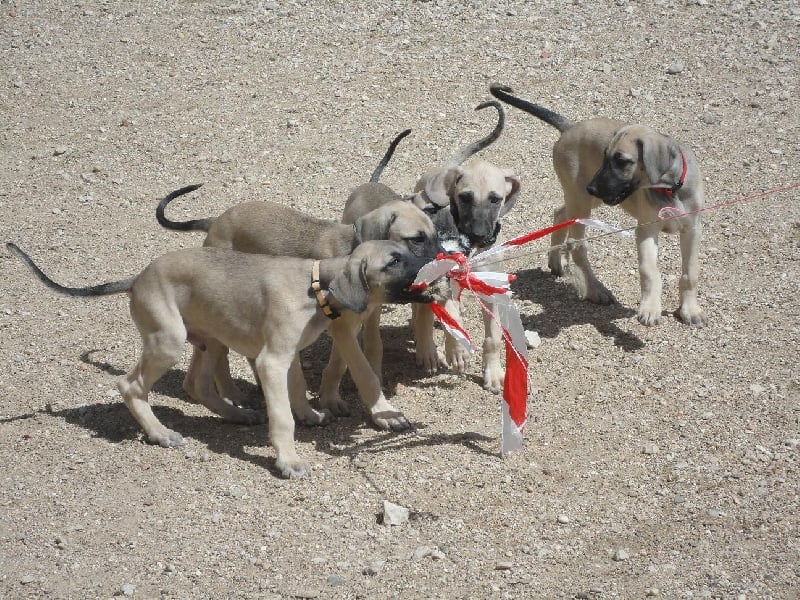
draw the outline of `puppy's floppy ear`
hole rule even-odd
[[[397,216],[396,212],[386,210],[385,207],[379,207],[357,219],[354,224],[354,228],[356,240],[358,244],[371,240],[378,240],[387,239],[390,226],[396,220]]]
[[[431,177],[426,183],[424,188],[425,192],[432,202],[441,207],[447,206],[451,200],[454,186],[463,174],[463,170],[460,166],[456,166],[441,170]]]
[[[664,175],[672,170],[676,160],[679,162],[680,153],[676,143],[670,137],[654,133],[650,135],[645,135],[637,140],[641,161],[651,186],[664,182]]]
[[[369,297],[369,289],[366,276],[367,264],[367,258],[359,261],[350,259],[346,264],[345,269],[334,277],[329,286],[329,290],[335,299],[342,304],[344,308],[356,313],[362,313],[367,309]]]
[[[504,169],[506,186],[506,193],[503,205],[498,215],[501,217],[510,211],[513,207],[518,197],[521,190],[521,183],[518,177],[510,170]]]

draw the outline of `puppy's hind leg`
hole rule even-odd
[[[585,226],[579,223],[559,231],[569,232],[570,255],[572,262],[569,273],[571,281],[575,288],[579,298],[598,304],[610,304],[614,302],[614,298],[610,291],[596,278],[588,258],[588,247],[585,238]],[[584,219],[590,217],[593,204],[592,198],[587,193],[572,190],[564,194],[573,194],[572,199],[566,202],[564,216],[566,220],[575,218]]]
[[[433,313],[429,307],[423,304],[412,304],[412,324],[415,343],[415,352],[416,364],[422,367],[424,372],[430,374],[435,373],[438,369],[439,364],[444,364],[445,360],[444,356],[439,354],[434,338],[434,317]]]
[[[185,441],[180,434],[165,427],[153,413],[147,400],[149,392],[155,382],[171,367],[180,360],[186,333],[178,314],[175,327],[148,332],[142,332],[143,349],[139,360],[131,371],[118,380],[117,386],[126,405],[147,436],[147,442],[165,447],[176,447],[184,445]]]
[[[331,422],[333,418],[332,413],[325,408],[319,411],[315,410],[308,401],[306,384],[301,365],[299,355],[296,355],[290,366],[288,373],[289,398],[291,407],[298,420],[305,425],[312,426],[325,425]]]
[[[340,391],[340,387],[342,379],[347,369],[347,365],[338,349],[335,340],[332,345],[328,363],[324,369],[322,375],[320,389],[320,405],[326,410],[339,417],[345,417],[350,415],[350,409],[347,403],[341,398]]]
[[[548,266],[552,274],[557,277],[564,276],[563,251],[561,247],[564,243],[567,236],[568,228],[564,228],[552,233],[550,237],[550,243],[551,247],[548,253]],[[563,205],[555,211],[553,223],[557,224],[566,220],[566,205]]]
[[[265,412],[244,408],[238,405],[241,393],[230,378],[229,364],[227,360],[228,349],[216,339],[208,338],[206,342],[206,350],[200,353],[199,364],[194,364],[195,356],[193,356],[193,363],[189,370],[196,368],[200,374],[199,377],[203,384],[199,394],[195,399],[227,422],[248,425],[260,424],[265,422]],[[218,391],[214,384],[215,379],[224,383]],[[225,385],[226,380],[229,384]]]

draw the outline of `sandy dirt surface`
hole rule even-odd
[[[188,439],[180,450],[149,446],[116,391],[115,380],[134,364],[140,344],[123,295],[89,300],[52,295],[5,248],[0,253],[0,595],[4,598],[686,598],[795,598],[800,588],[798,465],[800,458],[800,212],[796,189],[704,213],[700,298],[710,323],[700,330],[675,321],[680,254],[676,236],[661,238],[664,316],[658,327],[644,328],[634,316],[640,292],[632,240],[609,236],[590,245],[595,271],[619,301],[611,307],[580,302],[567,282],[549,275],[545,239],[532,245],[529,256],[509,263],[525,325],[543,340],[531,353],[531,392],[525,450],[499,457],[499,397],[482,389],[479,354],[463,377],[446,371],[427,377],[415,365],[406,306],[387,309],[384,320],[386,394],[415,424],[416,434],[382,433],[369,425],[349,379],[343,390],[355,413],[324,428],[297,428],[298,449],[314,467],[301,481],[279,478],[265,426],[231,426],[189,400],[181,387],[189,352],[156,386],[150,399],[159,418]],[[796,2],[695,0],[534,2],[133,2],[0,1],[0,234],[25,249],[60,283],[86,285],[131,276],[164,251],[201,244],[201,235],[162,230],[153,216],[158,199],[178,187],[203,181],[204,188],[170,206],[173,219],[212,216],[243,200],[270,199],[336,220],[351,189],[366,180],[393,135],[411,127],[382,181],[407,193],[421,174],[492,128],[493,116],[473,111],[495,80],[574,119],[603,116],[648,124],[689,144],[703,168],[709,205],[731,201],[800,180],[798,85],[800,8]],[[562,196],[549,157],[557,131],[510,107],[506,131],[481,157],[514,170],[523,181],[521,199],[504,220],[501,240],[548,225]],[[325,337],[302,355],[310,390],[315,395],[330,344]],[[410,509],[409,521],[393,527],[381,523],[385,499]],[[617,225],[633,224],[620,209],[601,208],[595,216]],[[255,395],[247,363],[234,361],[236,381]],[[466,302],[468,330],[481,337],[480,310]]]

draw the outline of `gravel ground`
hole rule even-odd
[[[185,448],[168,450],[148,445],[115,391],[115,378],[132,366],[140,343],[121,296],[84,300],[52,295],[3,249],[0,260],[0,596],[6,598],[645,598],[795,598],[800,590],[799,504],[800,398],[800,212],[794,190],[710,211],[705,214],[700,297],[710,325],[694,331],[669,317],[647,329],[634,318],[639,291],[633,242],[612,236],[591,245],[596,272],[620,302],[608,308],[583,303],[546,269],[546,240],[535,243],[529,256],[510,263],[526,328],[542,336],[531,356],[532,385],[525,451],[499,458],[499,397],[481,389],[479,356],[464,377],[445,372],[426,377],[415,367],[406,306],[386,311],[386,394],[417,425],[416,435],[377,432],[360,413],[324,428],[298,428],[298,447],[314,466],[309,478],[289,481],[277,477],[265,427],[231,426],[189,401],[180,387],[188,356],[158,383],[150,400],[160,418],[188,438]],[[409,192],[418,176],[491,128],[486,112],[472,112],[495,80],[574,119],[605,116],[649,124],[689,144],[703,167],[709,205],[798,182],[800,124],[797,95],[800,9],[794,1],[553,1],[194,2],[4,1],[0,1],[0,234],[30,252],[59,282],[81,285],[127,277],[167,250],[200,245],[201,236],[161,230],[153,217],[157,199],[180,186],[205,181],[202,191],[173,204],[174,219],[214,215],[243,200],[270,199],[336,220],[350,189],[366,180],[393,135],[412,126],[383,179],[397,190]],[[503,228],[503,239],[549,224],[561,194],[549,158],[556,131],[511,108],[505,134],[482,156],[521,175],[524,192]],[[676,237],[661,242],[665,310],[676,309],[679,251]],[[310,390],[316,391],[328,348],[325,338],[303,355]],[[390,527],[380,519],[386,499],[410,510],[409,521]],[[595,216],[627,227],[632,221],[618,209],[602,208]],[[236,377],[255,394],[246,362],[236,361]],[[466,304],[468,329],[480,335],[478,308]]]

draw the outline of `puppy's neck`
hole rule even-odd
[[[331,283],[337,274],[343,271],[349,257],[346,255],[323,259],[319,261],[319,280],[322,289],[326,291],[329,289]]]
[[[316,245],[319,251],[314,254],[317,256],[341,256],[349,254],[358,245],[359,241],[355,231],[355,226],[347,224],[335,223],[318,233],[318,240]],[[314,235],[310,231],[308,235]]]

